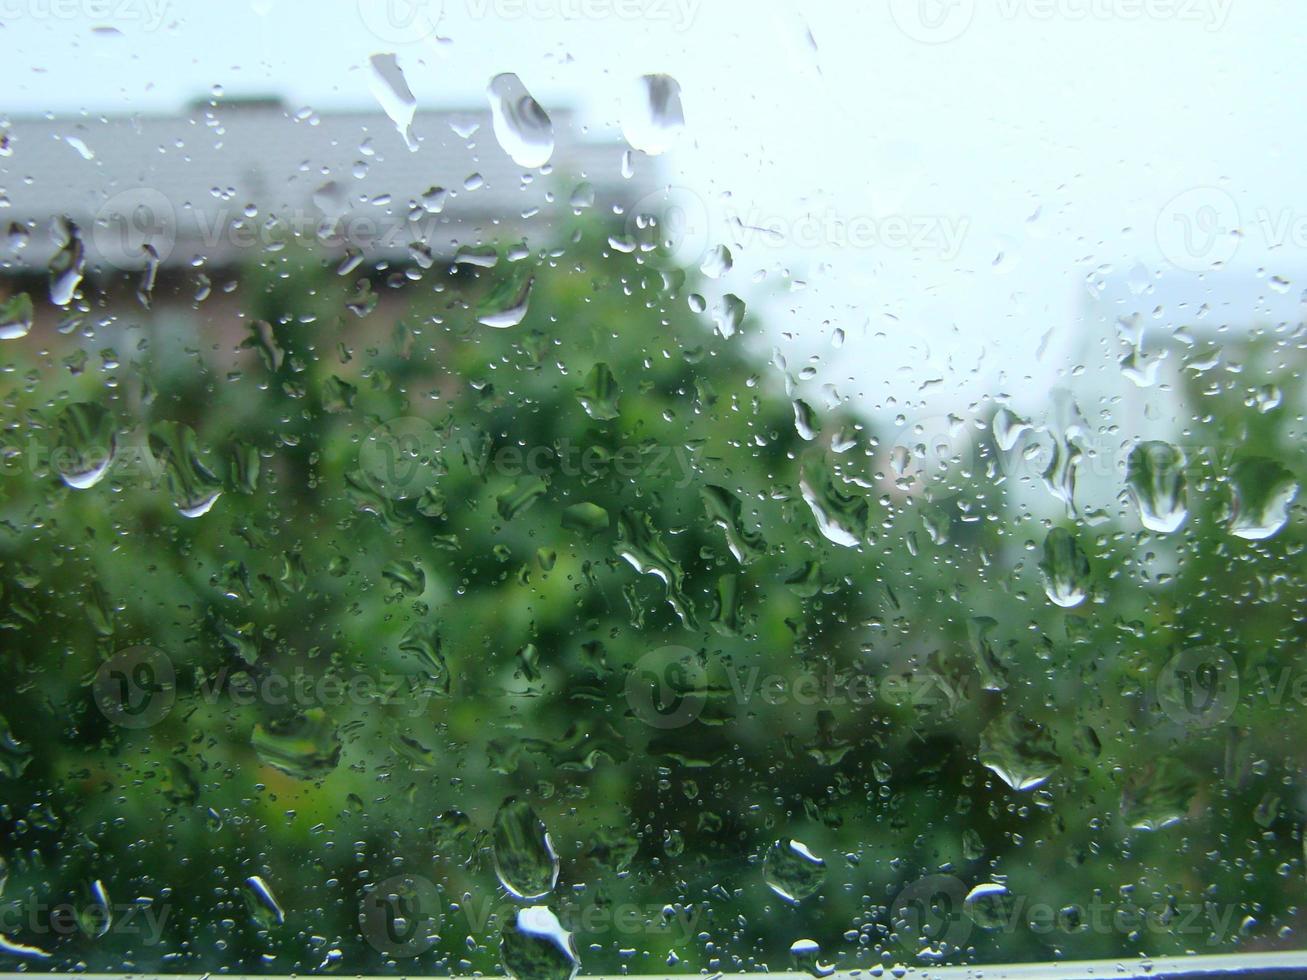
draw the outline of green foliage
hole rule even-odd
[[[576,933],[585,972],[664,972],[788,967],[790,943],[811,938],[844,967],[912,960],[921,946],[892,925],[895,897],[920,877],[945,873],[971,886],[1003,875],[1020,908],[993,932],[971,922],[961,959],[983,961],[1233,948],[1246,915],[1267,943],[1301,901],[1300,704],[1271,704],[1248,683],[1259,663],[1300,671],[1305,624],[1301,522],[1262,542],[1227,534],[1224,454],[1190,452],[1190,520],[1170,539],[1144,533],[1124,504],[1100,521],[1066,521],[1088,559],[1091,597],[1075,609],[1049,603],[1038,566],[1050,520],[1030,500],[1046,493],[1037,474],[1009,470],[987,435],[939,471],[895,472],[888,439],[848,412],[818,413],[821,434],[806,440],[766,358],[760,324],[726,340],[686,303],[698,283],[606,247],[607,229],[583,224],[558,248],[522,260],[535,278],[526,319],[504,330],[476,322],[509,266],[362,287],[313,255],[288,249],[240,275],[239,320],[160,301],[145,315],[100,300],[107,323],[64,338],[50,335],[8,356],[1,563],[11,749],[0,785],[14,939],[50,950],[49,967],[307,972],[338,959],[344,973],[496,971],[500,928],[518,906],[495,881],[491,828],[506,798],[526,800],[551,833],[562,876],[547,903]],[[1214,728],[1187,731],[1158,707],[1157,676],[1176,651],[1204,643],[1227,649],[1245,681],[1232,717]],[[1302,436],[1294,404],[1259,414],[1237,392],[1192,388],[1193,443],[1293,462]],[[441,898],[439,938],[419,958],[388,961],[359,925],[370,887],[401,873],[433,881]],[[175,703],[149,727],[117,725],[96,703],[106,670],[139,644],[160,650],[175,673]],[[79,899],[98,880],[118,906],[146,895],[166,914],[157,943],[118,924],[102,937],[35,930],[28,910]],[[74,490],[55,471],[69,453],[59,420],[74,402],[110,413],[118,455],[103,481]],[[766,887],[763,856],[792,838],[826,861],[821,888],[794,905]],[[1110,908],[1125,923],[1041,930],[1024,921],[1032,906]],[[981,763],[985,756],[1051,767],[1048,781],[1017,792]],[[1157,911],[1204,903],[1233,914],[1209,936]],[[122,363],[71,375],[62,358],[112,337]],[[283,922],[244,883],[256,875],[274,894]],[[1289,383],[1288,369],[1255,366],[1258,381]],[[1255,833],[1249,823],[1274,794],[1281,805]]]

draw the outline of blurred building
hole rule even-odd
[[[431,267],[452,262],[461,249],[522,241],[531,249],[547,243],[560,218],[581,207],[608,208],[637,199],[648,189],[622,177],[624,145],[585,140],[567,112],[554,113],[556,147],[546,167],[529,173],[515,164],[497,143],[488,111],[418,111],[411,122],[412,150],[390,119],[380,112],[322,112],[292,109],[276,99],[204,102],[177,116],[46,116],[0,122],[0,215],[8,234],[0,269],[9,279],[42,276],[69,233],[68,221],[84,247],[87,279],[106,282],[154,264],[160,277],[202,272],[209,275],[253,261],[297,238],[366,268]]]

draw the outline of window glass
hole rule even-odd
[[[1303,943],[1307,571],[1303,514],[1306,200],[1301,189],[1304,12],[1289,2],[1070,0],[709,3],[704,0],[251,0],[15,0],[1,4],[0,231],[0,942],[2,968],[38,972],[573,976],[868,971],[1299,950]]]

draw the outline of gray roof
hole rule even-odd
[[[528,172],[514,163],[496,141],[489,112],[418,111],[411,126],[418,148],[411,151],[391,120],[381,113],[293,111],[273,99],[243,103],[204,105],[178,116],[95,116],[16,118],[0,123],[0,227],[24,226],[30,231],[25,247],[15,248],[16,235],[0,256],[0,270],[29,271],[44,268],[60,240],[56,218],[67,216],[80,228],[89,266],[112,269],[139,268],[146,262],[142,243],[149,240],[165,266],[187,265],[201,258],[210,266],[233,263],[285,235],[287,227],[342,252],[351,245],[368,258],[403,258],[418,240],[439,258],[452,255],[456,246],[522,239],[539,245],[557,217],[570,211],[569,197],[582,178],[593,186],[599,207],[637,198],[647,188],[621,178],[622,144],[584,141],[568,112],[552,112],[557,146],[546,169]]]

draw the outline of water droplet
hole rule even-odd
[[[1008,889],[1003,884],[990,882],[977,885],[969,892],[964,900],[964,911],[975,924],[988,931],[996,931],[1012,925],[1015,901]]]
[[[729,272],[733,266],[733,258],[729,249],[724,245],[718,245],[709,251],[701,265],[701,272],[710,278],[717,279]]]
[[[1158,831],[1177,824],[1185,818],[1198,791],[1197,777],[1188,767],[1173,759],[1165,757],[1147,762],[1124,782],[1121,799],[1121,811],[1133,829],[1148,831]]]
[[[426,575],[421,565],[407,559],[393,559],[381,569],[382,578],[393,587],[397,595],[412,597],[420,596],[426,589]]]
[[[501,960],[507,973],[515,980],[571,980],[579,970],[580,962],[571,933],[565,930],[553,912],[545,906],[531,906],[519,910],[503,927],[500,946]]]
[[[964,857],[970,861],[981,860],[985,855],[986,851],[983,839],[974,828],[967,828],[963,833],[962,841]]]
[[[590,533],[595,533],[607,530],[610,524],[610,517],[608,511],[604,508],[591,502],[583,502],[564,508],[561,518],[561,526],[566,529]]]
[[[498,250],[490,245],[464,245],[459,247],[454,256],[455,263],[481,268],[493,268],[499,263],[500,257]]]
[[[322,708],[309,708],[299,716],[273,722],[267,725],[256,724],[251,735],[251,744],[261,761],[295,778],[306,780],[315,779],[335,769],[341,755],[341,745],[335,725]]]
[[[66,306],[71,303],[83,277],[85,265],[84,247],[78,227],[67,218],[61,218],[57,224],[62,240],[48,267],[50,278],[50,299],[55,306]]]
[[[733,336],[739,331],[746,312],[746,304],[736,295],[727,292],[714,307],[712,316],[716,329],[721,336],[728,339]]]
[[[379,302],[379,297],[373,289],[370,282],[366,279],[359,279],[355,292],[348,297],[345,302],[346,308],[356,316],[360,318],[365,318],[376,309]]]
[[[164,468],[172,493],[174,505],[184,517],[197,518],[208,512],[221,494],[221,482],[201,461],[194,431],[189,426],[178,422],[166,421],[158,424],[151,430],[149,437],[150,450]]]
[[[764,881],[775,893],[787,901],[796,904],[819,891],[825,877],[826,865],[824,860],[814,855],[805,844],[793,839],[776,841],[769,850],[764,861]]]
[[[597,198],[594,186],[589,181],[582,181],[576,185],[569,198],[569,206],[578,212],[594,206]]]
[[[371,56],[369,60],[373,71],[372,80],[373,92],[383,110],[394,124],[410,150],[419,148],[412,131],[412,124],[416,109],[416,100],[411,91],[394,53],[379,53]]]
[[[803,463],[800,478],[800,490],[815,518],[822,534],[833,543],[850,548],[858,547],[868,534],[869,504],[864,497],[845,494],[835,485],[833,475],[827,466],[818,459],[810,458]]]
[[[493,855],[496,874],[502,884],[515,899],[530,901],[544,897],[554,890],[559,872],[559,860],[545,826],[527,802],[510,797],[504,801],[496,815],[493,827]]]
[[[248,910],[251,916],[260,927],[266,929],[283,923],[285,919],[284,913],[267,882],[260,876],[255,875],[245,879],[242,893]]]
[[[98,879],[90,884],[88,897],[77,911],[78,923],[83,933],[94,939],[101,938],[109,932],[113,922],[112,905],[103,882]]]
[[[821,948],[816,941],[809,939],[800,939],[791,944],[790,951],[795,968],[818,978],[830,977],[836,970],[833,965],[821,962]]]
[[[1023,433],[1032,430],[1032,426],[1028,422],[1006,408],[1001,408],[994,414],[992,426],[997,447],[1005,453],[1010,452],[1015,448]]]
[[[554,134],[550,118],[529,92],[516,74],[505,73],[494,76],[487,89],[492,115],[494,133],[502,148],[519,166],[532,169],[540,167],[547,163],[554,149]]]
[[[977,667],[980,677],[982,689],[989,691],[1002,691],[1007,688],[1006,669],[997,652],[991,639],[991,634],[998,624],[992,617],[971,617],[967,623],[968,635],[976,656]]]
[[[399,651],[413,656],[429,683],[424,689],[443,695],[449,694],[451,685],[451,678],[447,662],[442,650],[441,638],[435,626],[424,623],[417,623],[409,628],[399,642]]]
[[[622,512],[618,522],[618,537],[614,547],[618,555],[627,561],[638,573],[653,575],[664,584],[667,600],[685,627],[695,629],[695,618],[689,601],[684,592],[684,573],[680,565],[671,555],[661,537],[655,529],[649,515],[642,513]]]
[[[1267,384],[1258,387],[1253,394],[1252,402],[1260,413],[1267,414],[1282,404],[1283,398],[1283,393],[1280,387],[1274,384]]]
[[[144,262],[136,292],[137,298],[144,309],[150,309],[159,270],[161,266],[161,258],[156,248],[151,243],[145,243],[140,247],[143,254]]]
[[[978,757],[981,764],[992,771],[1012,789],[1018,791],[1029,791],[1041,785],[1057,770],[1061,760],[1054,750],[1052,740],[1044,728],[1036,723],[1015,715],[1003,715],[994,719],[982,732]]]
[[[748,530],[744,526],[742,518],[742,504],[738,497],[725,488],[715,485],[707,485],[700,491],[710,521],[725,532],[728,547],[735,559],[742,565],[752,562],[765,552],[766,544],[760,532]]]
[[[323,212],[326,216],[334,218],[344,213],[348,207],[348,196],[344,187],[338,182],[334,180],[329,180],[316,188],[312,193],[311,198],[313,205]]]
[[[1274,460],[1258,457],[1248,457],[1237,461],[1232,466],[1228,477],[1232,498],[1232,506],[1228,529],[1231,534],[1247,540],[1264,540],[1278,533],[1288,523],[1290,506],[1299,493],[1299,485],[1293,473]]]
[[[19,779],[33,758],[31,749],[15,737],[7,720],[0,715],[0,773],[11,779]]]
[[[528,476],[522,478],[507,490],[499,494],[496,498],[497,511],[500,517],[506,521],[510,521],[530,507],[545,494],[548,488],[547,484],[538,476]]]
[[[116,427],[112,415],[99,406],[88,403],[74,403],[64,409],[58,418],[58,437],[52,463],[64,483],[75,489],[87,489],[96,485],[110,469],[116,449]]]
[[[809,404],[801,399],[794,399],[793,404],[796,431],[805,441],[812,441],[818,438],[820,431],[820,423],[814,410]]]
[[[534,277],[528,276],[519,282],[510,277],[500,282],[497,288],[491,291],[481,305],[478,321],[483,325],[502,329],[520,324],[527,314],[531,290],[535,281]]]
[[[1145,528],[1158,533],[1171,533],[1178,529],[1187,518],[1187,496],[1184,454],[1178,449],[1162,441],[1148,441],[1136,446],[1130,454],[1127,463],[1127,487]]]
[[[34,310],[32,301],[27,293],[19,293],[0,303],[0,340],[9,340],[22,338],[30,332],[34,319]]]
[[[50,959],[52,954],[38,947],[21,943],[3,934],[0,934],[0,953],[32,960],[45,960]]]
[[[617,418],[620,414],[618,402],[620,389],[608,365],[602,362],[594,365],[586,377],[584,384],[578,388],[576,394],[586,413],[592,418],[598,420],[611,420]]]
[[[462,139],[469,140],[480,128],[481,123],[477,116],[472,114],[454,114],[450,120],[449,125],[451,130]]]
[[[419,202],[425,211],[432,214],[442,213],[448,198],[448,192],[444,187],[432,186],[423,193]]]
[[[672,146],[679,136],[685,122],[682,108],[679,83],[667,74],[647,74],[639,79],[637,93],[622,125],[623,134],[630,146],[651,156],[660,155]]]
[[[1045,539],[1040,569],[1043,576],[1046,594],[1053,603],[1064,608],[1072,608],[1082,603],[1087,598],[1090,581],[1090,565],[1075,537],[1066,528],[1056,527],[1049,531]]]

